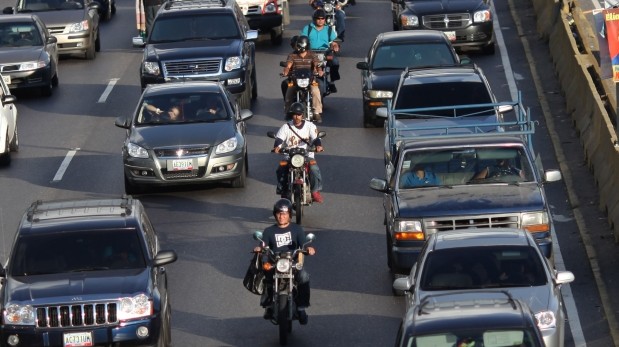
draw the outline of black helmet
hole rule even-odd
[[[296,47],[297,51],[301,52],[305,52],[308,48],[309,50],[309,38],[306,36],[299,36],[296,41]]]
[[[326,12],[322,9],[318,9],[314,11],[312,18],[315,20],[317,18],[325,18],[326,16]]]
[[[297,35],[293,36],[290,40],[290,46],[294,49],[296,49],[296,46],[297,40],[299,36]]]
[[[282,198],[275,203],[273,207],[273,213],[274,217],[278,212],[287,212],[291,215],[293,206],[290,200],[283,198]]]
[[[295,102],[293,103],[292,103],[288,110],[288,114],[290,115],[297,114],[304,114],[305,112],[305,108],[303,104],[299,102]]]

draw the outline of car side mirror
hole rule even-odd
[[[11,7],[5,7],[2,12],[4,13],[2,14],[13,14],[14,12],[13,8]]]
[[[362,70],[369,70],[369,64],[367,62],[363,61],[364,62],[359,62],[356,64],[356,68]]]
[[[121,117],[116,118],[115,122],[115,126],[120,127],[118,128],[129,129],[130,127],[130,122],[129,122],[127,117],[123,116],[119,116]]]
[[[143,37],[142,36],[132,37],[132,46],[135,47],[139,47],[141,48],[145,46],[145,42]]]
[[[169,264],[176,261],[177,259],[177,255],[175,251],[169,250],[163,250],[159,252],[158,252],[154,259],[153,264],[156,266],[160,266],[164,265]]]
[[[52,44],[57,43],[57,38],[54,36],[49,36],[46,40],[47,44]]]

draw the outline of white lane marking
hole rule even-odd
[[[64,174],[72,159],[76,153],[81,148],[75,148],[77,149],[70,150],[65,157],[52,181],[56,182],[61,180]]]
[[[115,78],[110,80],[105,90],[101,96],[98,101],[98,103],[105,103],[107,99],[113,88],[119,79],[117,78]]]
[[[586,346],[586,342],[573,296],[569,284],[566,284],[561,287],[565,310],[569,321],[569,325],[575,346],[582,347]],[[500,51],[506,77],[512,98],[512,100],[516,100],[517,96],[517,91],[514,74],[512,70],[509,58],[505,49],[499,49]],[[556,270],[565,271],[564,262],[559,245],[558,239],[554,230],[552,228],[553,250]],[[528,49],[528,41],[524,35],[520,35],[521,29],[520,23],[514,13],[513,4],[510,0],[508,4],[518,30],[517,34],[521,37],[527,59],[531,61],[530,53]],[[500,42],[499,47],[506,47],[504,42],[498,17],[494,15],[494,30],[497,41]],[[542,94],[540,97],[543,98],[543,94],[539,91],[540,87],[537,82],[537,73],[534,65],[530,67],[538,94]],[[491,3],[493,13],[496,13],[493,3]],[[545,99],[539,101],[545,103]]]

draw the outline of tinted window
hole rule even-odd
[[[29,236],[23,236],[19,238],[13,252],[9,271],[12,276],[22,276],[83,271],[91,271],[113,269],[144,268],[146,263],[138,232],[134,230],[106,230],[69,232]]]
[[[84,0],[25,0],[18,9],[24,9],[30,11],[50,11],[65,10],[69,10],[84,9]]]
[[[372,64],[372,69],[376,70],[385,69],[403,69],[407,67],[416,67],[442,65],[451,65],[456,64],[450,49],[447,45],[439,43],[405,43],[392,45],[384,44],[378,47],[375,53],[374,60]]]
[[[0,23],[0,47],[32,46],[42,46],[43,42],[39,32],[33,23]]]
[[[492,98],[484,83],[462,82],[447,82],[445,83],[423,83],[419,84],[403,85],[398,93],[396,103],[394,109],[406,109],[462,105],[489,104],[493,102]],[[457,110],[449,109],[438,111],[428,111],[420,112],[414,117],[432,116],[451,117],[467,115],[493,115],[495,112],[493,107],[484,107],[480,108],[466,108]]]
[[[148,96],[143,99],[136,118],[136,125],[147,125],[177,123],[214,122],[231,119],[231,112],[225,102],[222,94],[209,92],[194,92],[192,93],[182,93],[168,94],[160,96]]]
[[[157,43],[198,40],[235,39],[240,38],[240,35],[236,20],[232,15],[219,14],[209,15],[197,15],[193,14],[190,16],[162,16],[157,18],[153,26],[152,32],[149,38],[149,43]]]
[[[409,347],[448,347],[473,346],[496,347],[516,346],[521,347],[536,347],[541,346],[536,338],[535,331],[527,329],[518,329],[500,330],[494,329],[490,326],[485,329],[471,329],[467,330],[461,329],[455,329],[437,334],[409,337],[403,345]]]

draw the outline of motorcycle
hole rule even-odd
[[[279,335],[280,345],[287,345],[288,334],[292,332],[292,321],[298,319],[295,297],[296,295],[296,285],[294,279],[297,272],[303,268],[304,253],[306,255],[306,246],[315,240],[315,235],[311,233],[306,235],[306,241],[302,247],[292,252],[275,252],[265,245],[261,231],[255,231],[253,237],[254,239],[261,242],[263,258],[262,264],[264,272],[274,271],[272,287],[272,301],[270,307],[273,313],[272,323],[279,326]]]
[[[336,6],[339,5],[340,9],[344,9],[348,5],[349,0],[320,0],[313,2],[312,6],[314,10],[319,9],[323,9],[326,15],[325,20],[325,25],[331,26],[335,28],[336,22],[335,12],[336,10]]]
[[[315,147],[309,147],[311,148],[293,147],[282,148],[280,152],[286,158],[280,162],[280,166],[285,166],[288,168],[287,187],[284,187],[288,193],[288,198],[293,204],[296,221],[299,226],[302,222],[304,206],[310,206],[313,201],[309,180],[310,162],[313,159],[308,156],[309,152],[315,152]],[[322,138],[326,136],[326,132],[320,131],[316,138]],[[276,134],[268,131],[267,136],[274,139]]]
[[[312,73],[311,69],[295,69],[287,76],[282,76],[288,78],[288,88],[296,88],[296,95],[293,102],[299,102],[305,105],[305,113],[303,118],[308,121],[314,121],[314,111],[312,105],[312,94],[310,88],[314,83],[318,83],[316,79],[317,77]],[[284,67],[286,66],[286,62],[280,62],[280,66]]]
[[[322,83],[318,83],[323,99],[324,104],[324,98],[328,95],[336,92],[334,84],[331,80],[330,67],[328,60],[332,58],[335,53],[329,49],[324,50],[312,50],[313,53],[318,56],[320,62],[319,66],[323,68],[324,73],[322,77],[316,77],[322,79]]]

